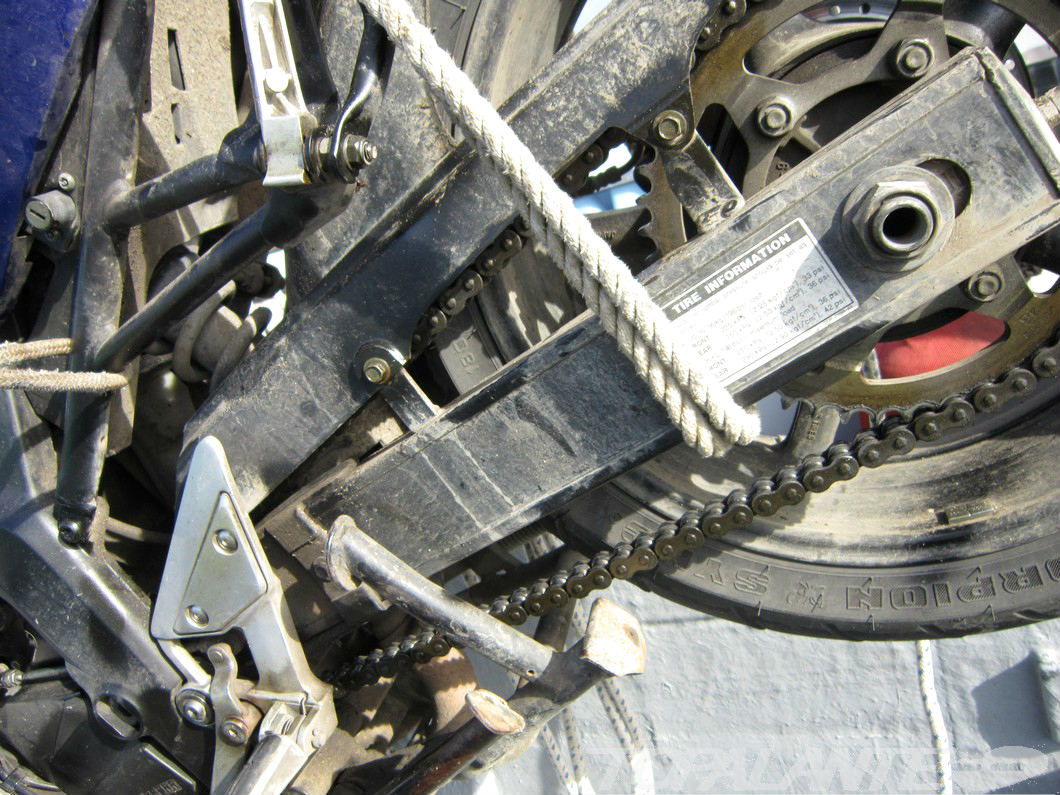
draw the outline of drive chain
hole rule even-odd
[[[480,605],[494,617],[514,626],[610,586],[615,579],[625,580],[705,546],[708,538],[720,538],[733,530],[746,527],[757,517],[769,517],[804,501],[810,493],[822,493],[838,482],[851,480],[864,468],[874,468],[912,451],[921,442],[940,442],[949,432],[970,426],[977,417],[995,413],[1008,403],[1028,396],[1042,379],[1055,378],[1060,372],[1060,340],[1040,348],[1019,366],[1013,367],[1000,377],[932,407],[918,407],[906,417],[889,416],[856,436],[851,443],[834,443],[822,453],[805,456],[799,464],[782,467],[773,476],[757,479],[747,488],[738,488],[700,509],[687,512],[676,521],[661,523],[655,531],[642,533],[631,541],[622,543],[495,600],[491,605]],[[446,653],[457,644],[437,631],[429,629],[354,659],[334,672],[332,682],[347,689],[365,686]],[[683,565],[693,562],[689,556]]]

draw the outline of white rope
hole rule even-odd
[[[626,754],[632,775],[632,795],[655,795],[655,786],[653,764],[649,747],[645,741],[636,715],[627,702],[622,691],[620,680],[610,679],[602,682],[597,689],[598,696]]]
[[[7,365],[53,356],[68,355],[74,351],[73,339],[61,338],[18,343],[12,342],[0,344],[0,389],[21,389],[29,391],[50,393],[61,392],[105,393],[127,386],[127,379],[121,374],[102,372],[79,372],[44,370],[8,367]]]
[[[582,751],[580,736],[572,714],[572,709],[569,707],[561,712],[559,718],[567,746],[570,763],[579,795],[596,795],[595,790],[591,782]]]
[[[400,44],[430,89],[439,96],[484,154],[509,182],[516,205],[528,217],[533,231],[591,310],[599,315],[603,328],[611,334],[689,444],[708,457],[721,447],[719,436],[727,442],[748,443],[759,433],[758,417],[739,406],[717,378],[702,367],[697,356],[674,331],[668,319],[640,283],[597,234],[573,203],[462,71],[437,44],[429,30],[419,22],[406,0],[361,0],[364,7],[383,25],[394,44]]]
[[[540,737],[567,795],[580,795],[579,788],[572,769],[569,757],[564,754],[560,747],[559,742],[550,724],[546,724],[541,732]]]
[[[950,741],[935,683],[933,644],[930,640],[917,640],[916,647],[919,686],[932,737],[935,758],[936,784],[938,795],[952,795],[953,789]]]

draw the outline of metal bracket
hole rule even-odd
[[[670,186],[701,232],[706,232],[711,226],[727,219],[744,206],[744,198],[709,148],[697,132],[693,132],[685,146],[675,149],[659,148],[659,156],[665,169]]]
[[[239,0],[239,8],[255,105],[266,153],[266,172],[263,183],[266,187],[302,185],[310,181],[306,169],[304,140],[316,125],[314,117],[308,112],[302,93],[282,2],[278,0]]]
[[[199,443],[193,453],[150,629],[172,660],[180,659],[191,688],[201,691],[203,675],[185,659],[186,653],[175,641],[219,635],[234,629],[242,630],[259,675],[258,687],[242,693],[242,697],[259,705],[265,713],[257,733],[262,740],[269,733],[280,735],[283,742],[269,744],[283,751],[283,766],[271,770],[268,791],[279,793],[334,730],[336,721],[331,689],[311,672],[284,601],[282,588],[265,555],[251,521],[242,507],[222,446],[210,436]],[[250,738],[253,710],[240,697],[234,656],[225,644],[216,644],[209,653],[215,672],[209,688],[218,740],[214,766],[214,790],[231,781],[243,756],[242,745]]]

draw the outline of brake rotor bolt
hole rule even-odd
[[[972,277],[965,285],[965,292],[971,299],[981,302],[988,302],[996,298],[1003,288],[1003,280],[999,273],[992,271],[984,271]]]
[[[1031,385],[1029,381],[1024,375],[1017,375],[1011,380],[1011,385],[1013,392],[1020,393],[1027,391]]]
[[[916,79],[925,75],[933,62],[934,54],[930,43],[924,39],[907,39],[900,43],[896,51],[894,65],[899,74],[908,79]]]
[[[688,126],[687,120],[683,114],[674,110],[667,110],[659,114],[653,122],[653,130],[656,137],[663,145],[670,147],[677,146],[685,137]]]
[[[235,746],[242,746],[248,741],[248,730],[246,725],[242,719],[236,717],[232,717],[225,720],[221,729],[221,739],[228,744]]]
[[[723,6],[723,12],[727,15],[731,15],[736,13],[738,9],[738,3],[734,0],[727,0]]]
[[[772,98],[764,102],[759,106],[756,118],[759,129],[766,135],[772,137],[780,137],[791,129],[794,119],[794,114],[789,104],[783,98]]]
[[[185,612],[190,622],[200,627],[208,624],[209,620],[208,614],[206,612],[201,606],[195,605],[190,605]]]
[[[238,548],[238,543],[234,535],[228,529],[221,529],[215,535],[215,543],[218,549],[225,553],[234,553]]]
[[[1049,377],[1055,376],[1060,369],[1060,362],[1053,356],[1043,356],[1037,360],[1035,370],[1041,375]]]
[[[372,384],[381,385],[389,382],[391,375],[391,369],[389,363],[385,360],[379,357],[371,357],[365,361],[363,368],[363,373],[365,378]]]
[[[953,411],[953,420],[958,423],[966,423],[970,418],[970,414],[966,408],[960,407]]]
[[[980,399],[980,403],[983,408],[988,409],[994,408],[998,402],[997,396],[993,393],[987,392]]]

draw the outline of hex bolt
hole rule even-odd
[[[367,359],[364,363],[362,371],[366,380],[373,384],[380,385],[388,383],[392,374],[390,365],[384,358],[374,356]]]
[[[57,178],[58,187],[65,192],[69,192],[75,189],[76,185],[76,180],[72,175],[66,172],[61,172]]]
[[[200,627],[208,625],[209,619],[207,612],[200,606],[194,604],[187,607],[186,612],[187,617],[190,622]]]
[[[220,731],[222,740],[229,745],[240,746],[246,744],[248,737],[248,728],[245,722],[239,717],[233,716],[224,720]]]
[[[975,275],[969,279],[965,285],[965,291],[968,296],[976,301],[985,303],[994,300],[1002,290],[1004,284],[1002,276],[994,271],[987,270]]]
[[[234,534],[229,529],[221,529],[216,532],[214,538],[215,544],[220,551],[227,554],[234,553],[238,548],[238,543]]]
[[[378,149],[375,144],[359,136],[352,134],[348,134],[343,137],[339,150],[340,157],[348,168],[353,169],[359,166],[366,166],[375,160],[378,155]]]
[[[188,723],[195,726],[202,727],[209,725],[212,721],[212,710],[206,697],[203,693],[193,690],[186,690],[177,695],[177,708],[182,718]]]
[[[781,97],[773,97],[760,104],[756,116],[756,121],[761,132],[770,137],[779,137],[790,131],[794,122],[794,112],[787,100]]]
[[[668,110],[658,114],[653,123],[653,132],[659,142],[668,147],[673,147],[679,144],[685,137],[688,127],[687,118],[677,110]]]
[[[311,570],[318,579],[323,582],[329,582],[332,580],[326,557],[322,554],[314,560],[311,566]]]
[[[934,59],[934,53],[930,43],[926,40],[921,38],[904,39],[895,51],[894,66],[897,72],[902,76],[909,79],[918,79],[927,73]]]
[[[935,232],[935,216],[930,206],[920,197],[913,195],[897,195],[886,199],[874,213],[870,219],[870,237],[881,252],[889,256],[902,257],[913,256],[931,241]]]

